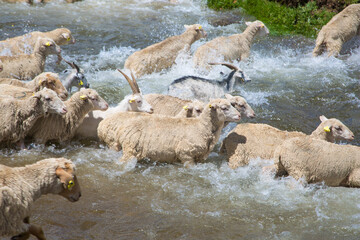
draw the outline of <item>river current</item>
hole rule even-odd
[[[307,239],[357,239],[360,234],[360,205],[358,201],[359,189],[328,187],[322,184],[304,185],[290,177],[275,179],[261,171],[262,167],[271,164],[272,160],[252,159],[249,165],[235,170],[229,169],[225,158],[219,154],[219,142],[207,161],[189,169],[177,165],[140,161],[133,168],[124,170],[117,161],[122,153],[110,150],[103,144],[91,141],[73,141],[65,144],[33,145],[30,150],[20,151],[3,148],[0,152],[0,163],[12,166],[22,166],[47,157],[64,157],[72,159],[76,164],[78,177],[82,190],[82,197],[77,203],[71,203],[58,196],[46,195],[35,202],[31,222],[42,226],[48,239],[56,240],[145,239],[167,240],[172,239]],[[206,1],[194,0],[179,0],[176,5],[163,0],[86,0],[69,5],[61,1],[33,5],[0,3],[0,39],[17,36],[33,31],[48,31],[60,27],[70,28],[77,42],[73,45],[61,46],[64,59],[74,61],[84,69],[89,82],[111,105],[115,105],[132,91],[116,68],[123,69],[126,58],[135,51],[184,31],[184,24],[201,24],[209,36],[196,42],[191,47],[192,52],[203,43],[218,36],[229,35],[245,31],[245,21],[257,20],[240,9],[216,12],[206,7]],[[320,115],[337,118],[347,125],[355,134],[355,139],[351,144],[360,145],[360,93],[359,80],[360,42],[357,38],[345,45],[342,58],[312,57],[311,53],[316,40],[297,36],[271,36],[255,39],[250,57],[247,62],[236,63],[253,81],[238,88],[234,93],[244,96],[256,113],[256,118],[251,120],[243,118],[242,122],[257,122],[266,123],[281,129],[302,131],[309,134],[318,126]],[[220,71],[229,72],[225,67],[216,67],[210,73],[201,75],[194,70],[190,55],[183,54],[177,58],[176,65],[165,71],[144,76],[137,80],[143,93],[165,93],[168,85],[174,80],[185,75],[193,75],[218,79]],[[66,64],[56,65],[56,57],[51,57],[47,60],[46,71],[60,72],[67,68]],[[225,128],[220,140],[234,127],[234,123]],[[224,21],[231,24],[223,26]]]

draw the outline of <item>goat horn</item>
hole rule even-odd
[[[128,82],[134,94],[135,94],[137,93],[136,88],[130,78],[124,73],[119,69],[117,69],[125,78]]]
[[[238,71],[239,69],[235,66],[231,64],[227,63],[209,63],[207,64],[214,65],[222,65],[227,67],[233,70]]]
[[[77,73],[80,73],[80,69],[78,65],[73,62],[73,64],[77,71]]]
[[[63,59],[65,62],[73,68],[75,68],[74,63],[72,63],[64,59]]]
[[[135,87],[138,92],[139,94],[140,92],[140,90],[135,78],[131,70],[130,69],[132,79]]]

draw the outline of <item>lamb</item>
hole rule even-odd
[[[0,73],[0,78],[14,78],[22,80],[28,80],[32,79],[44,71],[46,57],[51,54],[57,54],[60,61],[61,59],[61,50],[59,46],[55,42],[49,38],[39,38],[35,45],[34,52],[30,55],[6,56],[1,56],[0,59],[2,62],[4,70]]]
[[[137,83],[135,78],[131,72],[132,80],[124,73],[118,69],[118,70],[125,78],[128,82],[132,90],[133,94],[125,96],[123,100],[115,107],[111,107],[106,111],[93,111],[88,113],[85,117],[83,121],[77,129],[75,134],[76,138],[85,138],[98,140],[97,132],[97,128],[99,123],[108,116],[114,113],[119,112],[131,111],[138,112],[142,112],[153,113],[153,108],[146,100],[143,96]]]
[[[360,34],[360,4],[351,4],[342,11],[336,15],[324,26],[323,26],[318,35],[316,41],[316,45],[313,51],[313,56],[315,57],[320,55],[326,51],[328,52],[328,56],[338,56],[341,50],[344,43],[348,41],[355,36]]]
[[[226,37],[219,37],[212,40],[208,42],[201,46],[195,51],[193,60],[196,66],[202,68],[208,68],[208,62],[213,62],[221,58],[225,61],[229,62],[233,62],[235,60],[242,61],[249,57],[250,53],[250,49],[255,36],[266,36],[269,32],[268,28],[259,20],[252,22],[246,22],[247,27],[248,26],[244,32],[240,34],[236,34]]]
[[[36,93],[28,99],[20,100],[13,98],[0,98],[0,143],[9,144],[18,142],[23,149],[23,141],[26,135],[30,130],[38,119],[41,117],[51,113],[58,114],[64,114],[67,112],[67,108],[54,91],[44,88],[44,89]]]
[[[232,70],[228,76],[221,81],[192,76],[188,76],[182,77],[173,81],[168,88],[167,94],[185,99],[195,99],[206,102],[210,99],[219,98],[223,97],[225,93],[233,91],[234,86],[238,85],[242,83],[246,83],[251,81],[244,73],[244,72],[235,66],[231,64],[225,63],[208,63],[214,65],[224,65]]]
[[[81,196],[81,190],[76,176],[75,167],[71,160],[63,158],[49,158],[37,162],[33,164],[22,167],[9,167],[4,165],[0,165],[0,199],[0,236],[11,236],[18,234],[10,239],[28,239],[31,234],[41,240],[46,240],[45,236],[41,227],[29,223],[31,208],[34,202],[43,195],[48,194],[57,194],[72,202],[78,201]]]
[[[71,93],[72,87],[77,87],[79,92],[81,87],[89,88],[90,86],[84,74],[84,70],[79,68],[80,67],[73,62],[71,63],[67,61],[65,59],[63,60],[73,68],[70,70],[67,69],[62,73],[67,74],[63,79],[62,81],[65,87],[68,91],[70,93]]]
[[[54,114],[38,119],[33,127],[29,132],[28,137],[34,139],[36,142],[45,144],[47,142],[51,140],[59,142],[63,142],[72,139],[75,134],[76,130],[82,122],[86,114],[91,111],[96,110],[100,110],[104,111],[108,109],[108,105],[104,99],[102,99],[96,91],[92,89],[81,89],[80,91],[75,93],[65,102],[68,112],[63,116],[59,116]]]
[[[123,155],[120,161],[125,163],[134,157],[138,159],[147,158],[155,161],[172,163],[176,162],[180,162],[186,166],[190,166],[197,162],[205,160],[212,150],[218,140],[225,121],[240,121],[240,115],[227,99],[216,99],[209,102],[199,117],[195,118],[177,118],[159,115],[129,112],[117,113],[112,115],[100,122],[98,129],[98,133],[99,139],[106,143],[109,147],[118,151],[123,149]]]
[[[6,84],[14,86],[16,86],[28,89],[32,92],[31,93],[39,91],[45,87],[52,90],[56,92],[59,97],[63,100],[66,100],[68,96],[68,92],[67,91],[60,80],[58,74],[50,72],[46,72],[42,73],[37,76],[31,81],[24,82],[16,79],[4,78],[0,79],[0,84]],[[4,88],[0,89],[0,95],[2,95],[3,89]],[[3,87],[5,86],[0,86]]]
[[[360,187],[360,149],[358,146],[346,145],[339,145],[310,137],[306,136],[304,137],[298,137],[286,140],[275,150],[274,156],[276,164],[276,175],[279,176],[286,174],[291,176],[298,180],[301,178],[307,183],[316,183],[323,182],[329,186]]]
[[[0,55],[13,56],[17,55],[30,54],[32,53],[35,47],[38,38],[50,38],[58,45],[74,44],[75,40],[71,33],[70,29],[64,28],[60,28],[47,32],[41,32],[37,31],[28,33],[24,35],[12,38],[9,38],[0,42]]]
[[[220,151],[224,153],[225,151],[229,159],[229,167],[234,169],[240,166],[248,164],[249,160],[258,157],[262,159],[272,159],[275,150],[281,143],[287,139],[295,137],[302,137],[307,136],[301,132],[289,132],[280,130],[266,124],[254,124],[248,123],[246,124],[240,124],[231,132],[228,135],[224,140]],[[324,116],[320,116],[321,124],[311,133],[310,137],[327,141],[332,142],[343,140],[353,140],[355,135],[341,122],[337,119],[334,118],[328,119]]]
[[[176,57],[183,51],[189,52],[192,44],[196,41],[207,36],[207,33],[203,30],[202,26],[198,24],[192,25],[183,25],[187,29],[183,34],[175,36],[170,37],[161,42],[154,44],[143,49],[135,52],[126,59],[125,64],[125,68],[129,69],[133,71],[136,77],[140,77],[146,74],[150,74],[154,72],[159,72],[164,69],[170,68],[175,62]]]

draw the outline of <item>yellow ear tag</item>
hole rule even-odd
[[[72,181],[74,180],[71,180],[69,181],[67,186],[68,190],[72,190],[70,189],[76,184]]]
[[[212,106],[213,105],[209,104],[209,108],[212,108]]]
[[[329,127],[330,126],[325,126],[324,129],[325,132],[330,132],[331,131]]]
[[[41,81],[40,79],[38,84],[40,85],[42,83],[42,79]]]
[[[186,104],[184,107],[183,105],[183,109],[187,111],[188,111],[188,106]]]
[[[135,102],[135,99],[131,99],[130,98],[129,103],[131,103]]]
[[[86,100],[88,98],[84,95],[81,95],[80,98],[82,100]]]
[[[199,30],[202,29],[202,26],[199,26],[198,28]]]
[[[49,47],[51,44],[50,42],[47,42],[45,45]]]
[[[82,81],[83,80],[80,80],[79,85],[79,86],[83,86],[84,85]]]
[[[72,39],[69,37],[68,36],[67,41],[70,41]]]
[[[263,28],[266,26],[263,24],[262,23],[260,27]]]

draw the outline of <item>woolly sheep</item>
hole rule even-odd
[[[23,139],[33,126],[38,119],[43,116],[51,113],[58,114],[64,114],[67,112],[67,108],[54,91],[44,88],[44,89],[36,93],[28,99],[20,100],[13,98],[0,98],[0,143],[6,143],[6,144],[18,142],[23,149]]]
[[[184,116],[183,108],[186,106],[188,107],[186,114],[187,117],[196,117],[200,115],[203,110],[205,103],[196,100],[192,101],[190,100],[186,100],[168,95],[158,94],[148,94],[143,96],[150,104],[153,108],[155,114],[161,114],[169,116]],[[229,100],[232,106],[237,110],[243,115],[249,118],[255,118],[255,113],[251,107],[243,97],[239,96],[233,96],[230,94],[225,94],[225,98]],[[190,110],[193,109],[193,111]]]
[[[196,162],[205,160],[212,150],[218,140],[225,121],[240,121],[240,114],[231,105],[229,101],[224,99],[216,99],[209,102],[200,116],[196,118],[177,118],[160,115],[130,112],[118,113],[112,115],[100,122],[98,129],[98,133],[99,139],[105,142],[109,147],[118,151],[123,149],[123,155],[120,161],[127,162],[134,157],[138,159],[147,158],[154,161],[174,163],[172,162],[180,162],[186,166],[192,165]]]
[[[220,58],[227,62],[231,62],[235,60],[244,60],[249,57],[250,53],[250,49],[255,36],[266,36],[269,32],[268,28],[259,20],[252,22],[246,22],[247,27],[248,26],[244,32],[240,34],[236,34],[226,37],[218,37],[208,42],[201,46],[195,51],[194,56],[194,62],[196,66],[203,68],[207,68],[209,67],[208,63],[216,61]]]
[[[20,87],[29,89],[33,92],[35,92],[39,91],[45,87],[52,90],[56,92],[59,97],[63,100],[66,100],[68,96],[68,92],[67,91],[60,80],[58,74],[50,72],[44,72],[35,77],[32,81],[26,81],[26,82],[15,79],[5,78],[0,79],[0,84],[7,84]],[[0,90],[0,96],[2,93],[1,88]]]
[[[225,93],[232,92],[234,87],[234,86],[251,81],[244,73],[244,72],[235,66],[231,64],[225,63],[208,63],[211,65],[222,65],[226,66],[232,70],[225,78],[221,81],[193,76],[185,76],[175,80],[169,85],[167,94],[185,99],[195,99],[206,102],[212,99],[219,98],[223,97]]]
[[[38,38],[49,38],[53,40],[58,46],[69,44],[74,44],[75,40],[71,33],[70,29],[64,28],[60,28],[47,32],[41,32],[37,31],[28,33],[24,35],[12,38],[9,38],[0,42],[0,55],[13,56],[17,55],[30,54],[32,53],[35,47]]]
[[[339,56],[343,44],[348,41],[355,36],[360,34],[360,4],[351,4],[342,11],[336,15],[324,26],[322,28],[318,34],[316,41],[316,45],[313,51],[313,56],[317,56],[322,54],[323,52],[327,51],[329,56]]]
[[[176,57],[180,54],[181,51],[189,51],[192,44],[196,41],[207,36],[206,32],[203,29],[198,23],[193,25],[183,25],[187,29],[183,34],[175,36],[170,37],[161,42],[154,44],[143,49],[135,52],[126,59],[125,64],[125,68],[129,69],[133,71],[136,77],[140,77],[146,74],[149,74],[153,72],[159,72],[164,69],[171,67],[175,62]]]
[[[125,96],[123,100],[116,106],[112,107],[105,111],[92,111],[86,115],[83,121],[77,129],[75,134],[76,138],[80,138],[97,139],[97,128],[99,123],[108,116],[114,113],[119,112],[124,112],[128,111],[141,112],[153,113],[153,108],[144,98],[133,74],[131,72],[132,80],[128,77],[125,73],[118,69],[118,70],[125,78],[129,84],[132,90],[133,94]]]
[[[75,93],[65,102],[68,112],[62,116],[51,114],[49,116],[38,119],[33,127],[30,131],[28,135],[29,138],[33,138],[36,142],[41,143],[45,143],[51,140],[59,142],[70,140],[75,134],[76,130],[83,120],[86,114],[91,111],[96,110],[100,110],[104,111],[108,109],[108,105],[104,99],[102,99],[96,91],[92,89],[81,89],[80,91]]]
[[[75,166],[70,160],[63,158],[51,158],[39,161],[33,164],[22,167],[9,167],[4,165],[0,165],[0,199],[0,236],[14,236],[10,239],[28,239],[30,235],[34,235],[37,239],[46,240],[45,236],[41,227],[29,223],[32,204],[43,195],[48,194],[57,194],[67,199],[71,202],[77,202],[81,196],[81,190],[76,175]]]
[[[298,137],[286,140],[275,150],[274,157],[276,164],[276,176],[289,175],[298,180],[303,178],[306,183],[313,183],[324,182],[327,186],[360,187],[360,149],[358,146],[344,145],[339,145],[310,137],[309,135],[304,137]]]
[[[222,143],[221,152],[226,152],[229,159],[229,166],[234,169],[240,166],[248,164],[249,160],[258,157],[262,159],[271,159],[277,146],[278,146],[284,141],[289,138],[306,136],[304,133],[295,131],[291,132],[283,131],[266,124],[254,124],[248,123],[246,124],[240,124],[231,132],[227,136]],[[313,138],[320,139],[330,142],[333,142],[341,140],[353,140],[355,135],[341,122],[337,119],[334,118],[328,119],[324,116],[320,116],[321,124],[309,135]]]
[[[1,56],[0,59],[2,62],[4,70],[0,74],[0,78],[14,78],[23,80],[27,80],[32,79],[44,71],[46,57],[51,54],[56,54],[61,61],[61,50],[59,46],[55,42],[49,38],[39,38],[35,45],[34,52],[30,55],[6,56]]]

